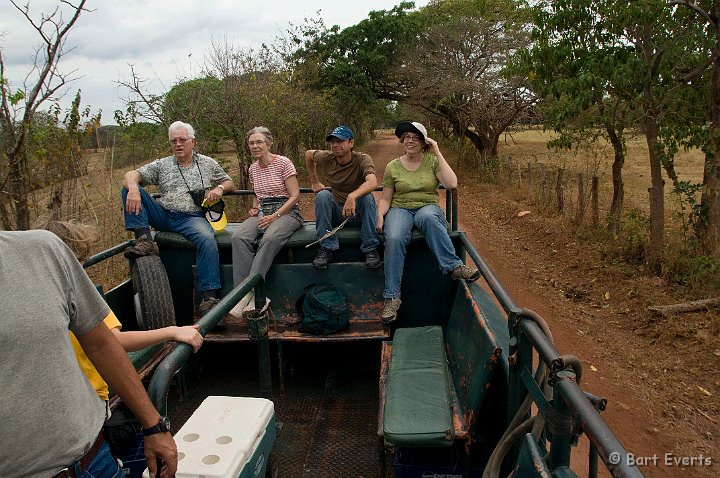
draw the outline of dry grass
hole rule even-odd
[[[613,151],[609,143],[602,141],[570,151],[560,151],[547,149],[547,142],[556,136],[552,133],[540,130],[524,129],[502,135],[498,153],[504,158],[511,156],[515,160],[526,166],[530,163],[544,164],[549,168],[565,168],[568,174],[572,171],[586,174],[596,172],[600,178],[601,200],[601,209],[608,209],[612,195],[612,173]],[[638,135],[629,138],[627,149],[627,156],[623,169],[623,180],[625,187],[625,210],[636,208],[649,212],[648,188],[650,187],[650,169],[647,146],[644,136]],[[700,183],[703,177],[704,157],[700,150],[680,151],[675,161],[676,169],[680,179]],[[671,193],[672,186],[666,185],[665,191],[667,212],[671,214],[679,209],[678,198]]]

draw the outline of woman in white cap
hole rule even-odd
[[[247,138],[251,156],[257,160],[251,164],[248,172],[255,194],[248,218],[242,222],[231,238],[233,266],[233,282],[236,287],[250,275],[257,272],[264,278],[276,255],[288,241],[293,232],[301,227],[303,221],[298,201],[300,192],[296,169],[290,158],[269,152],[274,140],[269,128],[258,126],[248,131]],[[247,305],[254,307],[252,290],[229,314],[239,318]]]
[[[440,207],[438,189],[440,182],[447,189],[457,188],[457,177],[441,153],[436,141],[428,137],[426,128],[421,123],[404,121],[398,124],[394,132],[404,146],[405,154],[391,161],[385,169],[382,194],[378,206],[377,231],[384,232],[385,246],[385,286],[383,294],[384,300],[382,319],[385,324],[395,321],[401,304],[401,283],[407,246],[412,236],[412,227],[417,227],[422,233],[430,249],[436,257],[443,273],[448,273],[456,280],[463,279],[471,283],[480,277],[477,269],[466,266],[456,253],[448,233],[443,211]]]

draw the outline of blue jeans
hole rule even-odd
[[[383,298],[401,298],[401,284],[406,253],[406,248],[411,239],[413,226],[417,227],[422,233],[430,249],[435,256],[443,273],[448,273],[464,263],[455,253],[455,250],[448,233],[444,215],[442,209],[436,205],[428,205],[418,209],[390,208],[385,217],[384,226],[384,260],[385,288],[383,294]]]
[[[73,465],[76,476],[84,478],[124,478],[124,474],[117,461],[111,454],[108,444],[104,443],[91,462],[85,469],[81,469],[78,462]]]
[[[377,215],[377,207],[373,194],[369,193],[357,199],[356,206],[356,215],[349,220],[346,226],[361,226],[361,244],[360,248],[363,253],[378,249],[379,241],[376,229]],[[322,190],[315,195],[316,230],[318,238],[344,221],[342,211],[344,204],[335,201],[330,191]],[[322,248],[333,250],[339,249],[339,241],[336,234],[319,242]]]
[[[199,287],[200,291],[220,289],[219,253],[214,230],[201,212],[193,213],[187,213],[164,209],[141,186],[141,209],[138,215],[129,213],[125,206],[128,192],[126,188],[122,188],[122,196],[125,226],[126,229],[146,228],[150,226],[158,230],[179,233],[188,238],[196,246],[196,261]]]

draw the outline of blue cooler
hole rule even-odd
[[[174,436],[178,451],[178,463],[177,478],[251,478],[264,477],[268,461],[276,436],[276,426],[273,402],[267,399],[243,397],[211,396],[205,399],[183,426]],[[144,476],[150,477],[146,469]]]

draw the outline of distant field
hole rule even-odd
[[[510,155],[526,167],[528,163],[541,163],[553,168],[562,167],[569,171],[588,173],[596,170],[600,179],[602,209],[607,208],[611,199],[613,150],[608,142],[601,142],[579,150],[560,152],[546,148],[547,142],[553,138],[553,133],[538,130],[521,130],[502,135],[500,139],[499,154],[503,159]],[[650,185],[650,169],[646,143],[643,135],[629,138],[627,156],[623,169],[623,179],[625,187],[625,209],[636,208],[648,210],[648,189]],[[681,151],[675,161],[675,166],[680,179],[696,182],[702,182],[704,162],[704,156],[698,149],[687,152]],[[666,183],[666,211],[674,211],[677,207],[677,198],[671,194],[672,185],[663,172]]]

